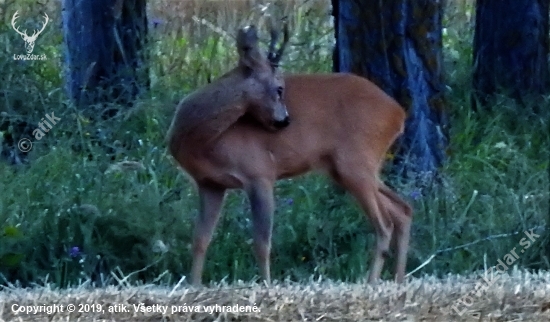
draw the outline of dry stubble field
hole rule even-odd
[[[550,321],[550,273],[544,272],[536,274],[513,270],[510,274],[483,277],[479,275],[470,277],[452,276],[441,279],[430,277],[410,279],[406,285],[398,286],[392,282],[384,282],[378,285],[339,283],[324,281],[311,281],[307,284],[279,283],[266,287],[258,284],[222,285],[199,289],[183,287],[167,288],[151,286],[91,289],[84,286],[67,290],[54,290],[48,287],[40,287],[30,290],[18,288],[6,289],[0,293],[0,321]],[[36,314],[14,313],[13,309],[19,306],[45,306],[54,304],[64,307],[64,311],[53,314],[42,312]],[[215,305],[220,308],[249,306],[249,312],[190,312],[198,307]],[[67,306],[74,303],[76,310],[87,309],[86,304],[92,305],[95,309],[99,308],[105,312],[67,313]],[[145,306],[158,311],[147,313],[140,310]],[[107,312],[109,307],[116,308],[119,312]],[[177,307],[183,312],[171,313]],[[164,308],[166,312],[158,312]]]
[[[534,274],[516,271],[502,276],[495,280],[488,277],[486,281],[480,276],[453,276],[442,279],[430,277],[410,279],[406,285],[400,286],[387,282],[374,286],[323,281],[312,281],[306,284],[278,283],[268,288],[259,284],[221,285],[197,290],[184,286],[172,288],[153,286],[132,287],[128,286],[93,289],[85,286],[64,290],[58,290],[45,286],[28,289],[13,287],[0,290],[0,321],[550,321],[550,272]],[[209,7],[230,4],[244,7],[255,1],[241,1],[227,2],[205,1],[203,7],[197,5],[198,1],[175,1],[164,0],[157,2],[150,8],[152,15],[171,21],[179,20],[183,23],[192,23],[192,16],[201,17],[200,11],[217,12],[218,8]],[[252,305],[256,312],[227,312],[223,313],[191,312],[171,313],[174,307],[189,311],[209,304],[232,308],[236,305]],[[28,306],[44,310],[52,305],[64,308],[62,312],[50,314],[43,312],[32,314],[14,312],[14,308]],[[158,312],[147,313],[134,310],[138,308],[167,308],[166,313]],[[84,309],[88,311],[99,308],[104,312],[66,312],[69,304],[74,304],[76,310]],[[236,21],[235,16],[225,15],[223,21]],[[118,312],[108,312],[109,307],[115,308]],[[249,9],[239,7],[237,11],[243,12]],[[303,1],[308,5],[317,2]],[[181,16],[184,11],[191,14]],[[227,29],[234,30],[236,26]]]

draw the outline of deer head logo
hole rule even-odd
[[[36,39],[37,39],[38,35],[40,35],[45,28],[49,20],[48,14],[44,14],[45,21],[42,26],[42,27],[39,31],[35,30],[31,36],[27,35],[26,32],[26,28],[23,32],[19,31],[15,24],[15,22],[18,17],[18,12],[17,10],[13,16],[13,17],[11,22],[12,26],[17,33],[20,34],[25,42],[25,47],[26,51],[30,54],[33,51]]]

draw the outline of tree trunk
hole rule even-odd
[[[496,1],[478,0],[476,4],[476,24],[474,40],[474,94],[472,102],[475,109],[479,108],[476,103],[487,107],[488,98],[494,94],[500,92],[507,94],[521,103],[525,102],[527,97],[548,92],[549,78],[548,62],[549,36],[549,0],[502,0]]]
[[[144,48],[147,31],[146,0],[63,0],[63,29],[66,48],[65,56],[67,72],[67,92],[77,106],[85,108],[95,104],[99,104],[104,107],[109,103],[125,105],[130,105],[139,93],[149,86],[148,74],[145,65]],[[113,110],[109,110],[107,116],[112,116]]]
[[[351,72],[368,78],[399,102],[409,112],[405,132],[398,142],[399,153],[395,161],[401,176],[413,173],[431,176],[437,173],[437,169],[444,161],[445,156],[444,152],[448,141],[444,130],[446,126],[443,113],[442,72],[441,2],[434,0],[390,0],[386,1],[370,0],[357,1],[349,0],[332,0],[335,19],[336,47],[334,54],[334,71]]]

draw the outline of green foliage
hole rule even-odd
[[[125,114],[107,121],[92,123],[66,101],[62,88],[61,36],[52,28],[42,35],[34,51],[47,54],[47,61],[13,61],[11,53],[22,48],[22,42],[7,25],[0,27],[1,46],[10,50],[1,54],[0,66],[3,72],[0,90],[1,105],[0,128],[4,160],[21,136],[31,135],[13,126],[23,120],[35,126],[45,114],[53,112],[62,119],[42,140],[34,142],[28,164],[15,166],[3,160],[0,164],[0,279],[29,285],[44,279],[64,287],[90,278],[96,284],[113,283],[113,273],[133,274],[129,281],[174,283],[189,272],[191,260],[190,248],[193,219],[197,212],[197,195],[191,181],[177,169],[166,153],[164,139],[176,102],[185,94],[226,72],[235,61],[234,40],[216,32],[197,40],[187,32],[157,33],[153,30],[150,50],[152,86],[150,94]],[[545,223],[549,186],[547,171],[549,157],[548,114],[537,117],[521,114],[521,108],[503,98],[495,103],[494,112],[472,113],[469,103],[472,29],[458,10],[446,18],[445,61],[451,131],[448,163],[441,171],[442,184],[430,189],[395,183],[396,189],[410,201],[415,210],[408,271],[415,269],[436,251],[466,244],[488,236],[526,230]],[[375,242],[372,228],[352,198],[336,188],[323,176],[309,175],[278,183],[272,261],[273,278],[303,280],[314,274],[342,280],[357,280],[365,275],[371,257],[368,251]],[[247,199],[242,192],[233,192],[227,197],[223,215],[208,253],[204,279],[217,281],[224,278],[249,280],[258,273],[251,250],[250,211]],[[331,71],[332,31],[326,14],[299,11],[295,33],[284,63],[284,69],[294,72]],[[485,260],[490,267],[517,245],[522,236],[512,235],[441,253],[422,269],[421,273],[461,273],[484,268]],[[522,252],[518,263],[532,268],[549,268],[540,252],[548,242],[548,236],[541,236],[536,245]]]

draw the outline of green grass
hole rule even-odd
[[[18,281],[24,285],[48,281],[60,286],[67,286],[89,278],[99,284],[113,281],[112,273],[126,275],[136,271],[129,281],[174,283],[189,272],[192,223],[197,211],[197,197],[194,187],[167,156],[163,140],[176,102],[188,92],[225,72],[235,59],[232,40],[213,32],[199,42],[184,31],[165,35],[153,33],[152,91],[131,110],[115,119],[92,123],[68,102],[62,90],[61,38],[53,27],[44,33],[35,50],[46,53],[49,60],[42,62],[13,62],[10,53],[22,46],[21,40],[7,24],[0,27],[0,43],[8,49],[0,61],[3,72],[0,88],[1,111],[0,122],[4,151],[26,133],[12,125],[22,120],[35,124],[46,114],[53,112],[62,120],[28,153],[29,165],[14,166],[0,161],[0,283]],[[491,111],[473,114],[469,103],[471,64],[471,26],[448,14],[445,42],[445,77],[450,90],[448,94],[451,144],[448,150],[449,159],[442,171],[442,185],[425,191],[406,183],[397,185],[396,189],[414,205],[414,220],[408,269],[412,271],[438,250],[457,247],[489,236],[526,230],[546,223],[548,211],[549,167],[548,106],[540,117],[521,115],[519,107],[504,98],[497,100]],[[373,230],[351,198],[335,189],[325,177],[311,175],[278,183],[276,191],[277,205],[273,244],[272,275],[277,279],[305,280],[313,274],[341,280],[355,280],[365,275],[370,259],[369,249],[374,243]],[[204,280],[250,280],[258,274],[251,250],[250,211],[245,194],[234,191],[227,199],[223,215],[208,253]],[[331,31],[328,17],[305,12],[296,23],[299,28],[284,64],[285,70],[311,72],[331,70]],[[521,241],[520,235],[511,235],[440,253],[417,274],[466,273],[493,265]],[[518,263],[531,268],[549,268],[548,259],[541,254],[549,241],[545,234],[520,256]],[[142,166],[118,171],[121,161],[138,161]]]

